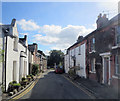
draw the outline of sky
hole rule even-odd
[[[104,14],[105,13],[110,20],[114,16],[118,13],[117,9],[118,10],[117,2],[2,2],[2,24],[10,24],[13,18],[17,19],[17,24],[19,35],[19,37],[24,37],[24,35],[28,35],[28,44],[37,43],[38,45],[38,49],[43,51],[44,53],[48,55],[49,51],[54,49],[61,50],[64,52],[68,47],[75,43],[79,35],[85,36],[96,29],[96,23],[97,17],[100,13]]]

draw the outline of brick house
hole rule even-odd
[[[38,52],[40,55],[40,71],[45,71],[43,70],[47,69],[47,60],[46,55],[42,52],[44,51],[38,50]]]
[[[85,45],[85,57],[80,58],[80,56],[77,56],[78,58],[77,62],[78,61],[81,63],[80,61],[85,59],[85,63],[84,68],[86,71],[86,76],[84,77],[89,77],[87,78],[92,79],[101,83],[109,85],[113,85],[116,87],[118,87],[119,83],[120,69],[120,14],[119,14],[116,16],[109,20],[108,19],[104,13],[103,17],[101,13],[96,21],[97,25],[97,29],[92,32],[83,38],[82,41],[76,43],[67,49],[67,53],[65,56],[65,72],[67,73],[72,66],[77,66],[76,64],[76,56],[77,52],[75,48],[79,47],[81,43],[84,43]],[[72,58],[71,59],[72,53],[74,57],[75,56],[74,62]],[[79,70],[81,71],[80,68]],[[79,75],[81,75],[80,73]]]
[[[39,66],[39,71],[40,69],[40,55],[38,51],[38,45],[35,43],[31,44],[29,44],[28,47],[29,51],[32,53],[33,57],[33,64],[38,64]],[[30,66],[31,68],[32,68],[32,66]],[[31,70],[32,70],[32,69],[31,69]]]
[[[38,45],[35,43],[31,44],[30,45],[29,43],[28,48],[31,53],[30,54],[32,55],[33,61],[32,59],[32,64],[38,64],[39,66],[39,73],[42,69],[43,70],[47,68],[47,60],[45,54],[42,52],[44,51],[38,50]],[[31,66],[28,68],[31,68],[30,71],[31,69],[32,71],[32,65],[28,65]]]
[[[89,74],[89,78],[105,84],[112,85],[114,82],[114,85],[118,85],[118,77],[120,73],[120,69],[119,71],[120,65],[120,57],[119,53],[120,53],[119,49],[120,37],[120,27],[119,29],[120,24],[118,23],[120,19],[119,18],[120,14],[119,14],[110,20],[107,19],[105,14],[103,16],[100,14],[97,21],[97,29],[85,37],[87,40],[87,60],[86,60],[89,64],[89,68],[90,72]]]

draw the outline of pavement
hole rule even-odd
[[[31,100],[38,99],[92,99],[92,96],[88,93],[69,80],[66,78],[65,78],[63,74],[56,74],[52,71],[48,71],[47,73],[43,73],[43,74],[39,80],[33,88],[32,90],[31,90],[26,94],[19,99],[26,99],[30,100],[33,99]]]
[[[70,79],[74,82],[76,83],[88,91],[92,94],[98,99],[120,99],[120,96],[118,95],[118,91],[115,91],[112,87],[107,85],[101,84],[93,80],[83,78],[77,77],[75,80],[67,74],[66,73],[64,74],[63,75]]]

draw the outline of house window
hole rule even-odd
[[[115,73],[116,75],[120,75],[120,55],[116,55],[115,58]]]
[[[81,55],[81,46],[79,46],[79,54],[77,55]]]
[[[91,51],[95,50],[95,38],[92,38],[91,41]]]
[[[14,49],[13,50],[17,51],[18,49],[18,43],[17,38],[14,38]]]
[[[120,26],[117,26],[116,29],[116,44],[120,44]]]
[[[74,50],[74,57],[76,54],[75,55],[76,52],[76,47]]]
[[[24,61],[24,73],[23,71],[25,77],[27,73],[27,72],[26,68],[27,70],[27,63],[28,62]]]
[[[95,72],[95,58],[94,58],[92,59],[91,60],[91,72]]]
[[[25,52],[27,55],[27,48],[26,46]]]
[[[16,68],[17,62],[15,61],[13,61],[13,80],[16,80]]]

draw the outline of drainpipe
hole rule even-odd
[[[2,86],[4,83],[3,84],[4,81],[4,63],[3,61],[2,64]],[[5,40],[3,35],[3,44],[2,42],[3,46],[3,50],[5,50],[4,45],[4,40]],[[3,54],[3,60],[4,62],[4,52]]]
[[[6,40],[5,53],[5,93],[6,91],[6,67],[7,61],[6,63],[7,58],[6,60],[7,56],[7,37],[6,35]]]

